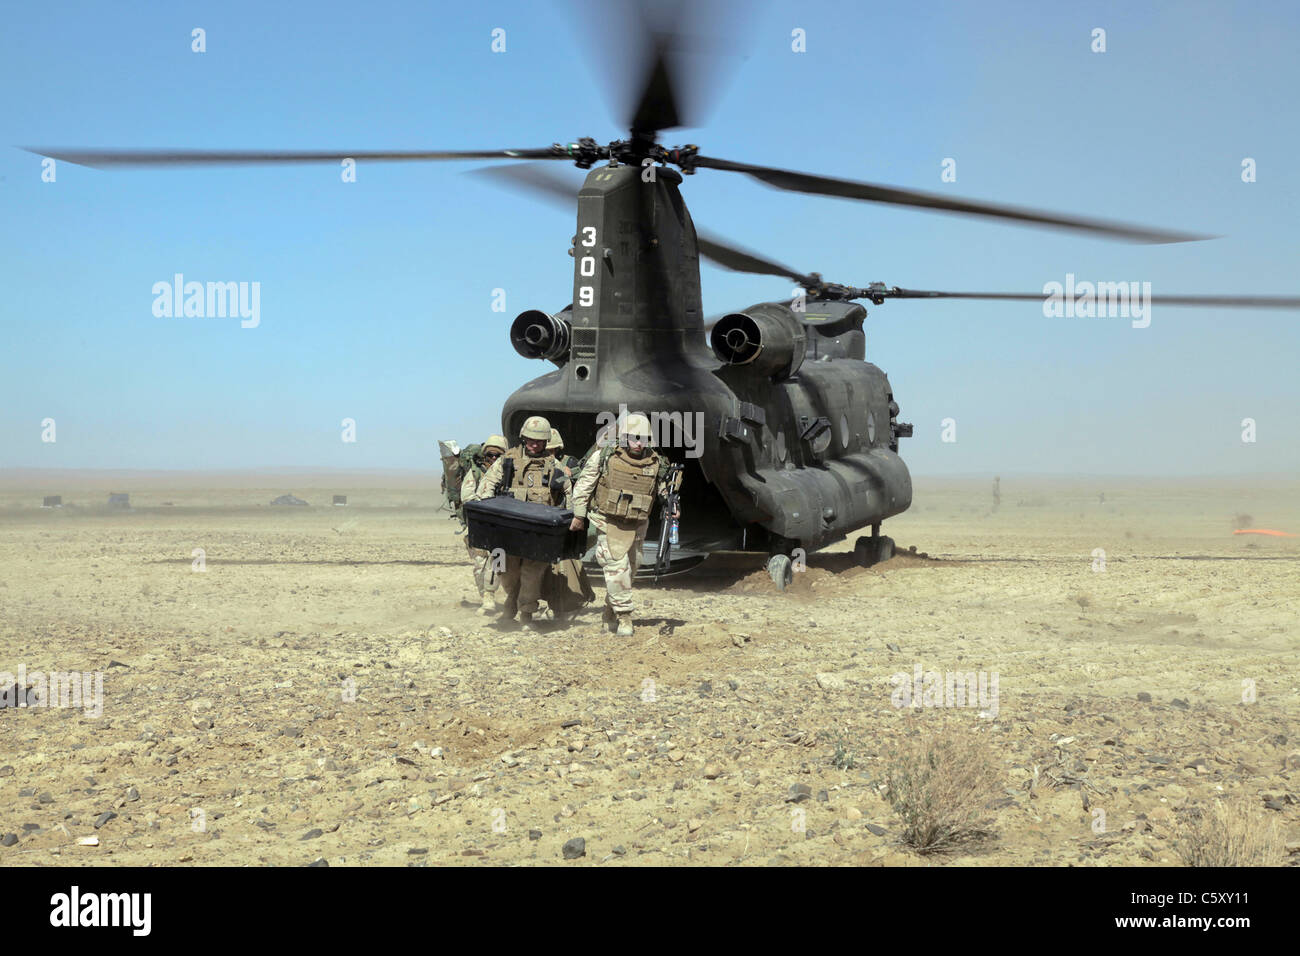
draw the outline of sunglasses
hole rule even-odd
[[[485,461],[493,461],[497,459],[502,455],[498,452],[490,452],[484,454],[483,457]]]

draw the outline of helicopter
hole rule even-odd
[[[517,315],[508,333],[517,354],[556,366],[511,393],[501,412],[502,434],[516,436],[526,416],[544,415],[572,449],[592,447],[612,410],[642,412],[667,422],[702,421],[704,438],[696,447],[660,440],[661,452],[684,466],[680,505],[683,520],[670,571],[690,569],[712,553],[741,551],[766,555],[768,572],[780,590],[790,585],[797,558],[869,529],[854,541],[855,562],[869,567],[893,556],[894,541],[881,533],[883,522],[908,510],[914,492],[900,442],[913,435],[885,371],[866,359],[865,301],[878,306],[892,299],[956,298],[1043,301],[1043,294],[913,290],[876,282],[861,287],[828,282],[818,273],[795,270],[696,228],[682,194],[685,180],[704,170],[742,174],[769,187],[806,194],[912,207],[1144,243],[1187,242],[1210,236],[1047,212],[728,160],[700,152],[698,145],[663,146],[659,134],[685,125],[680,74],[671,66],[680,35],[652,28],[643,17],[637,42],[645,52],[625,137],[602,143],[588,137],[538,148],[442,151],[330,151],[29,148],[39,155],[96,168],[310,162],[515,160],[493,172],[509,183],[576,204],[572,301],[557,310],[529,309]],[[733,271],[791,279],[803,292],[790,300],[759,302],[724,314],[706,326],[699,278],[702,258]],[[1300,309],[1300,297],[1155,296],[1153,304]],[[569,162],[588,173],[576,196],[567,185],[543,173],[541,163]],[[642,565],[653,565],[659,535],[651,528]]]

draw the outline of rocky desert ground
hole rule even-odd
[[[778,593],[756,557],[728,556],[639,592],[636,637],[622,640],[600,628],[598,604],[561,629],[512,631],[479,616],[461,537],[438,505],[437,476],[273,475],[101,476],[12,473],[0,480],[0,679],[37,688],[49,672],[102,675],[102,697],[0,710],[0,863],[8,865],[858,865],[1179,865],[1186,827],[1219,799],[1240,798],[1259,808],[1286,846],[1281,862],[1300,863],[1300,538],[1232,534],[1244,525],[1300,533],[1300,483],[1117,479],[1025,480],[1004,476],[995,510],[988,480],[916,480],[915,508],[885,526],[906,553],[872,569],[852,567],[849,542],[811,556],[787,593]],[[946,728],[979,740],[992,756],[996,791],[982,806],[985,835],[940,854],[919,854],[900,840],[904,824],[882,789],[894,750]],[[968,672],[985,681],[985,700],[897,707],[917,673]],[[292,491],[309,507],[270,507],[272,498]],[[109,510],[108,492],[130,493],[132,510]],[[41,509],[41,495],[58,493],[65,507]]]

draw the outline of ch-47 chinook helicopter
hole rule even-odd
[[[570,449],[586,449],[594,443],[601,419],[620,407],[656,415],[660,422],[704,421],[698,458],[672,446],[662,450],[685,466],[680,543],[674,553],[674,567],[690,566],[713,552],[738,550],[768,554],[768,571],[781,589],[790,583],[794,550],[813,551],[869,528],[855,543],[856,560],[867,566],[892,556],[893,541],[879,532],[883,521],[908,509],[913,495],[908,468],[899,454],[899,440],[910,436],[886,373],[865,359],[864,300],[955,298],[1042,301],[1042,294],[917,291],[876,283],[861,288],[826,282],[818,273],[801,273],[713,237],[698,235],[681,194],[682,177],[703,170],[736,171],[777,189],[1004,220],[1147,243],[1190,241],[1203,236],[973,201],[720,159],[688,146],[667,148],[659,144],[659,132],[682,126],[678,79],[670,68],[673,37],[645,29],[641,40],[647,55],[627,137],[602,145],[589,138],[542,148],[468,151],[258,151],[30,149],[34,153],[92,167],[363,161],[490,160],[568,161],[590,171],[576,197],[573,303],[555,312],[527,310],[513,322],[509,337],[520,355],[554,363],[556,369],[523,385],[507,399],[502,414],[503,434],[516,435],[525,416],[543,414],[564,437]],[[706,331],[700,288],[700,257],[731,270],[789,278],[806,291],[794,301],[760,303],[724,315]],[[1155,296],[1153,304],[1300,309],[1300,297]],[[516,184],[573,201],[572,190],[528,162],[494,170]]]

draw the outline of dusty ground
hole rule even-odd
[[[1179,864],[1175,847],[1188,812],[1227,792],[1256,800],[1292,843],[1300,838],[1299,539],[1231,535],[1241,513],[1255,526],[1300,532],[1300,484],[1002,481],[1002,505],[994,512],[987,481],[917,481],[916,507],[885,530],[921,552],[870,570],[851,568],[843,551],[813,555],[788,594],[779,595],[753,559],[731,559],[641,593],[633,640],[604,633],[590,608],[569,629],[537,634],[501,629],[474,614],[463,546],[436,502],[436,480],[401,487],[331,486],[299,476],[263,486],[84,481],[55,488],[0,485],[0,670],[103,672],[102,716],[71,708],[0,709],[0,835],[0,864],[172,864],[563,864]],[[900,739],[953,722],[987,737],[999,759],[1005,794],[988,805],[993,835],[952,855],[921,857],[896,844],[900,822],[878,791],[887,752]],[[977,670],[999,676],[995,717],[970,708],[895,708],[891,676],[919,665],[924,671]],[[131,492],[136,511],[112,514],[104,506],[108,489]],[[309,509],[268,508],[269,499],[290,489],[312,503]],[[586,857],[563,863],[563,843],[582,836]],[[40,510],[40,494],[60,490],[69,508]],[[324,505],[332,491],[350,495],[347,509]],[[205,549],[206,571],[194,571],[194,548]],[[788,801],[797,783],[811,796]]]

